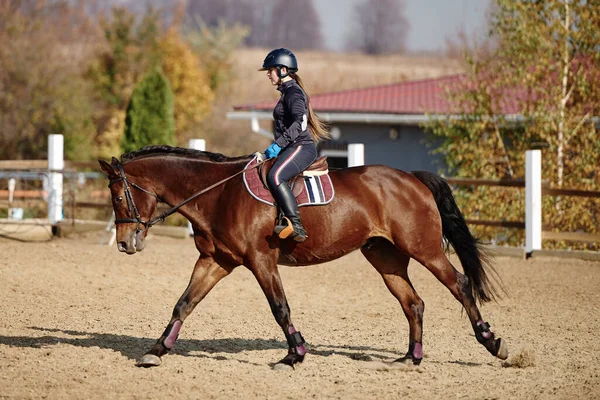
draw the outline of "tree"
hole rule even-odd
[[[269,32],[269,41],[270,47],[287,47],[295,50],[306,49],[317,49],[321,47],[323,42],[322,38],[320,21],[314,7],[312,0],[296,0],[292,2],[288,0],[278,0],[273,7]]]
[[[177,27],[173,27],[159,40],[159,47],[162,58],[162,71],[170,83],[174,96],[174,111],[178,137],[180,141],[184,138],[190,138],[201,122],[211,111],[215,95],[211,87],[209,72],[200,62],[199,58],[181,36]]]
[[[20,158],[41,158],[45,156],[48,134],[63,134],[65,138],[65,155],[69,158],[78,157],[82,159],[91,155],[91,144],[87,138],[93,134],[92,112],[93,108],[89,99],[92,88],[82,77],[94,48],[93,43],[97,37],[96,31],[78,6],[72,7],[65,3],[50,4],[28,1],[7,2],[2,1],[0,8],[0,157],[9,159]]]
[[[409,24],[404,15],[404,10],[405,4],[403,0],[365,0],[355,5],[353,23],[346,39],[346,47],[350,50],[356,51],[357,50],[369,54],[397,53],[405,51],[406,45],[406,40],[409,29]]]
[[[491,38],[495,45],[488,54],[467,53],[469,69],[465,81],[449,90],[449,100],[459,112],[460,117],[433,120],[428,126],[432,131],[445,139],[441,149],[453,174],[460,176],[495,178],[507,176],[524,177],[524,151],[534,146],[544,146],[543,175],[553,186],[595,190],[600,189],[600,175],[597,170],[600,160],[600,142],[596,120],[600,113],[600,29],[600,3],[583,0],[548,0],[543,2],[531,0],[496,0],[491,17]],[[600,232],[600,209],[597,202],[569,197],[546,198],[543,205],[544,221],[564,230]],[[524,211],[520,205],[511,206],[509,193],[504,188],[483,193],[478,190],[462,190],[459,195],[467,210],[485,219],[493,219],[499,215],[517,220],[523,219]],[[502,113],[509,105],[513,109],[511,117]]]
[[[554,155],[552,164],[548,165],[554,181],[560,188],[565,182],[566,154],[584,143],[576,143],[587,133],[595,137],[595,126],[590,116],[599,116],[598,92],[600,51],[598,45],[600,38],[600,2],[581,0],[522,1],[514,2],[500,0],[493,16],[493,27],[501,43],[495,56],[508,61],[512,74],[501,73],[499,83],[510,87],[527,87],[529,92],[520,101],[524,116],[532,122],[527,131],[528,135],[548,143],[549,149]]]
[[[99,99],[119,109],[124,109],[127,103],[135,84],[146,71],[159,64],[158,41],[161,34],[158,21],[159,17],[155,10],[149,9],[139,24],[135,15],[122,7],[113,7],[110,17],[101,16],[100,23],[106,40],[104,49],[98,56],[89,72],[89,77],[95,84]]]
[[[244,37],[244,43],[249,46],[266,46],[268,39],[268,29],[270,17],[271,7],[269,0],[189,0],[186,7],[186,13],[193,24],[204,24],[207,28],[212,29],[218,28],[222,24],[233,26],[238,25],[244,26],[248,30],[248,34]]]
[[[109,16],[101,15],[100,24],[104,34],[104,40],[87,73],[87,78],[94,86],[94,97],[96,112],[93,119],[97,132],[93,140],[98,157],[109,157],[119,152],[119,145],[124,128],[125,110],[135,85],[147,71],[160,65],[161,59],[158,43],[162,33],[159,21],[159,14],[153,9],[148,9],[139,22],[135,14],[122,7],[113,7]]]
[[[232,56],[235,51],[243,41],[248,32],[243,26],[239,25],[228,26],[222,22],[216,27],[209,27],[201,21],[196,21],[193,25],[188,26],[185,36],[194,51],[200,59],[203,66],[209,74],[211,89],[215,92],[227,84],[231,79],[231,75],[235,67],[232,63],[237,60],[232,60]]]
[[[321,24],[317,14],[312,0],[278,0],[274,2],[267,0],[191,0],[187,2],[186,11],[187,15],[198,24],[204,24],[210,29],[214,29],[223,24],[231,26],[239,25],[248,29],[248,33],[245,37],[244,42],[247,46],[268,47],[286,46],[295,49],[316,49],[322,46]]]
[[[167,80],[160,70],[156,69],[147,74],[135,87],[127,108],[125,123],[125,131],[121,141],[121,148],[124,153],[136,150],[146,145],[157,144],[175,145],[175,129],[173,93]]]

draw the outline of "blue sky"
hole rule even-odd
[[[405,16],[410,22],[410,28],[407,43],[409,51],[434,51],[444,49],[446,36],[455,36],[457,31],[462,27],[467,33],[482,32],[482,28],[485,24],[485,16],[491,0],[406,0]],[[321,18],[323,34],[325,38],[327,47],[332,50],[342,50],[345,34],[351,27],[353,5],[362,0],[313,0],[316,8]]]

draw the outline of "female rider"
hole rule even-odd
[[[317,157],[316,142],[330,138],[325,125],[317,118],[312,109],[309,97],[300,77],[297,73],[298,65],[295,55],[289,49],[281,48],[272,51],[266,56],[262,68],[258,71],[266,71],[272,85],[277,86],[277,90],[281,92],[281,96],[273,111],[274,123],[274,141],[265,151],[266,158],[271,158],[279,156],[267,176],[267,182],[280,209],[292,224],[293,232],[290,237],[299,242],[306,240],[307,235],[301,221],[297,202],[287,182],[291,178],[305,170]],[[278,234],[287,227],[284,219],[275,227],[274,232]]]

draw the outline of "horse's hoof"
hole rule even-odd
[[[409,365],[407,364],[412,363],[412,358],[409,356],[404,356],[402,357],[397,359],[393,361],[393,363],[400,364]]]
[[[161,358],[155,355],[151,354],[145,354],[136,364],[137,367],[145,367],[145,368],[162,365],[161,364]]]
[[[409,355],[406,355],[393,361],[394,364],[403,364],[408,366],[412,365],[417,366],[421,364],[422,359],[417,359]]]
[[[497,340],[498,351],[496,355],[496,357],[497,357],[502,360],[506,360],[508,357],[508,347],[506,343],[503,339],[499,338]]]
[[[294,369],[295,368],[291,365],[284,363],[278,362],[280,363],[276,363],[272,368],[273,370],[286,371],[293,371]]]

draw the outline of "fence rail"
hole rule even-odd
[[[525,188],[525,180],[519,179],[483,179],[461,178],[454,178],[450,177],[445,180],[450,184],[456,186],[476,186]],[[547,224],[543,224],[542,239],[547,240],[600,243],[600,234],[596,234],[583,232],[567,232],[563,231],[557,232],[551,231],[552,228]],[[552,188],[548,182],[542,182],[542,195],[549,196],[567,196],[591,198],[600,198],[600,191],[595,191],[565,188]],[[490,220],[466,219],[467,224],[483,226],[512,228],[517,229],[525,229],[525,221]]]
[[[13,199],[42,199],[49,194],[45,191],[41,190],[15,190],[13,193]],[[10,194],[9,190],[0,190],[0,200],[4,200],[8,199]]]
[[[483,179],[461,178],[451,178],[445,178],[448,183],[452,185],[465,186],[486,186],[509,187],[525,187],[525,181],[518,179]]]
[[[48,170],[48,160],[0,160],[0,170],[21,170],[25,171],[38,170]],[[70,161],[64,160],[64,169],[98,169],[99,167],[98,162],[78,161]]]
[[[9,190],[0,190],[0,208],[28,206],[35,201],[43,201],[49,196],[45,190],[15,190],[13,194],[13,202],[8,202]],[[525,189],[525,179],[479,179],[450,177],[445,179],[452,186],[472,186],[499,187]],[[595,234],[583,232],[551,232],[552,227],[545,224],[542,227],[542,240],[556,240],[590,242],[600,242],[600,234]],[[19,172],[31,172],[37,170],[41,172],[48,172],[48,160],[0,160],[0,170]],[[600,198],[600,191],[595,191],[566,188],[553,188],[548,182],[542,181],[542,196],[569,196],[589,198]],[[526,225],[525,221],[487,220],[483,220],[472,218],[466,218],[467,224],[472,225],[518,229],[525,229]],[[66,201],[64,206],[71,209],[84,208],[102,209],[111,207],[110,201],[103,202],[97,201],[79,201],[75,198],[71,201]],[[64,161],[65,172],[73,173],[86,169],[98,170],[97,162]]]
[[[521,179],[499,179],[495,180],[491,179],[452,178],[446,178],[446,180],[449,184],[459,186],[478,186],[501,187],[510,187],[525,188],[525,181]],[[574,189],[566,189],[552,188],[548,182],[543,182],[542,187],[542,195],[561,196],[572,196],[596,198],[600,198],[600,191],[594,191]]]

